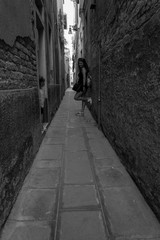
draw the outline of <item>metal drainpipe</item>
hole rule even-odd
[[[99,41],[98,45],[99,53],[98,60],[99,68],[98,75],[99,73],[98,80],[98,127],[100,130],[101,124],[101,64],[100,66],[101,62],[101,44]]]

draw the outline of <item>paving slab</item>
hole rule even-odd
[[[42,168],[43,169],[44,168],[49,169],[53,169],[53,170],[58,167],[61,167],[61,161],[57,160],[52,160],[54,159],[50,160],[42,160],[36,161],[36,163],[34,165],[35,168]],[[34,168],[32,172],[36,170]]]
[[[101,213],[97,211],[98,212],[87,211],[83,212],[83,211],[75,212],[65,212],[61,214],[61,223],[60,240],[107,240],[108,238],[106,237],[102,219]]]
[[[89,208],[94,207],[99,205],[99,201],[96,194],[96,190],[94,185],[65,185],[63,191],[63,208]]]
[[[124,167],[120,161],[120,159],[118,157],[118,156],[114,158],[101,158],[103,159],[97,158],[99,159],[94,158],[94,165],[96,169],[103,169],[109,167],[111,167],[124,168]]]
[[[64,182],[69,184],[70,183],[78,184],[91,183],[93,182],[93,178],[90,165],[89,160],[87,153],[88,152],[83,151],[75,152],[70,152],[66,151],[65,154],[65,177]]]
[[[103,189],[107,187],[118,187],[129,186],[133,185],[133,182],[127,173],[123,168],[110,167],[106,167],[108,168],[101,169],[97,171],[97,175],[99,180],[99,183]]]
[[[130,238],[137,239],[141,239],[156,238],[160,239],[160,226],[155,216],[144,200],[141,195],[139,195],[138,191],[132,187],[116,188],[106,188],[104,191],[103,189],[105,207],[106,207],[108,214],[107,218],[109,218],[112,231],[115,237],[122,237],[122,239]]]
[[[9,217],[9,220],[28,221],[33,221],[52,220],[53,218],[54,213],[55,209],[56,191],[54,190],[28,189],[26,190],[21,192],[18,197]]]
[[[59,168],[51,169],[40,169],[36,168],[38,169],[33,169],[31,174],[30,175],[28,179],[28,181],[26,181],[24,187],[29,188],[35,188],[39,189],[44,188],[56,188],[59,182],[59,178],[60,170]]]
[[[102,130],[101,132],[97,127],[93,126],[88,127],[87,125],[85,128],[85,129],[87,136],[89,139],[92,138],[94,138],[98,136],[99,137],[103,139],[105,139],[105,137],[103,133],[102,134]]]
[[[66,150],[70,151],[75,152],[83,150],[87,150],[87,148],[85,144],[85,140],[84,137],[76,136],[72,135],[74,136],[68,136],[66,140],[65,149]]]
[[[65,137],[66,132],[64,131],[66,131],[66,127],[63,127],[59,126],[61,127],[50,126],[48,129],[46,134],[45,137],[50,138]]]
[[[97,139],[89,139],[89,145],[91,150],[94,157],[98,159],[98,158],[102,159],[103,158],[113,158],[117,157],[117,155],[109,143],[106,139],[102,139],[97,136]]]
[[[60,107],[57,111],[55,115],[55,118],[59,117],[66,118],[68,117],[68,111],[64,112],[64,110],[60,110],[63,108],[60,108],[64,106],[63,105],[60,105]],[[54,120],[55,119],[51,120],[54,121]],[[60,103],[62,104],[62,102]],[[66,99],[67,99],[67,98],[66,97]]]
[[[30,222],[13,222],[8,221],[5,226],[4,230],[3,231],[3,239],[6,240],[50,240],[51,230],[52,224],[44,222],[34,222],[36,221]]]
[[[51,127],[66,127],[67,123],[67,120],[63,121],[62,119],[58,119],[58,120],[51,123]]]
[[[63,146],[61,145],[42,145],[42,146],[39,151],[37,155],[37,158],[42,159],[61,159],[62,157],[63,150]]]
[[[64,115],[61,114],[63,113],[58,112],[58,115],[57,113],[53,119],[52,118],[51,124],[56,123],[57,123],[59,119],[60,119],[62,123],[67,121],[68,119],[68,113],[67,113]],[[62,107],[62,106],[61,105],[61,107]],[[67,110],[67,109],[66,108],[66,110]]]
[[[77,121],[77,119],[75,118],[74,118],[70,119],[70,120],[67,124],[67,128],[77,128],[81,127],[81,121]]]
[[[98,130],[97,126],[98,128],[98,126],[95,120],[93,119],[88,111],[86,111],[86,113],[84,117],[84,119],[82,123],[83,127],[86,128],[91,128],[96,127]]]
[[[65,136],[57,137],[48,137],[46,136],[43,141],[43,144],[48,145],[61,145],[65,143]]]
[[[69,137],[76,136],[74,137],[79,137],[79,136],[83,137],[83,132],[82,127],[68,127],[67,130],[67,136]]]

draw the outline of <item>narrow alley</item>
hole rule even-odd
[[[139,239],[156,240],[160,239],[160,225],[154,214],[147,204],[111,146],[100,130],[86,107],[84,117],[78,117],[74,114],[80,109],[80,103],[73,100],[74,92],[69,88],[66,93],[56,114],[46,132],[45,136],[28,175],[25,180],[16,202],[5,225],[0,240],[100,240],[115,239],[120,240]]]

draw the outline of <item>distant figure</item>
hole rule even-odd
[[[86,95],[88,87],[87,82],[87,77],[89,72],[89,68],[87,64],[85,59],[83,58],[79,58],[78,61],[78,69],[79,67],[78,79],[79,87],[74,97],[74,99],[78,101],[82,101],[82,108],[80,112],[76,113],[77,116],[84,116],[84,112],[85,106],[87,101],[90,101],[90,97],[89,99]]]
[[[45,88],[44,90],[45,83],[45,79],[43,77],[39,77],[39,85],[40,99],[41,113],[41,118],[43,123],[44,117],[44,109],[45,95]]]

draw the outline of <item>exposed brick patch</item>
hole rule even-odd
[[[35,47],[33,41],[30,40],[30,38],[25,38],[17,37],[15,43],[12,47],[8,45],[2,40],[0,40],[0,88],[1,90],[10,89],[17,89],[33,87],[37,86],[37,79],[36,64]]]

